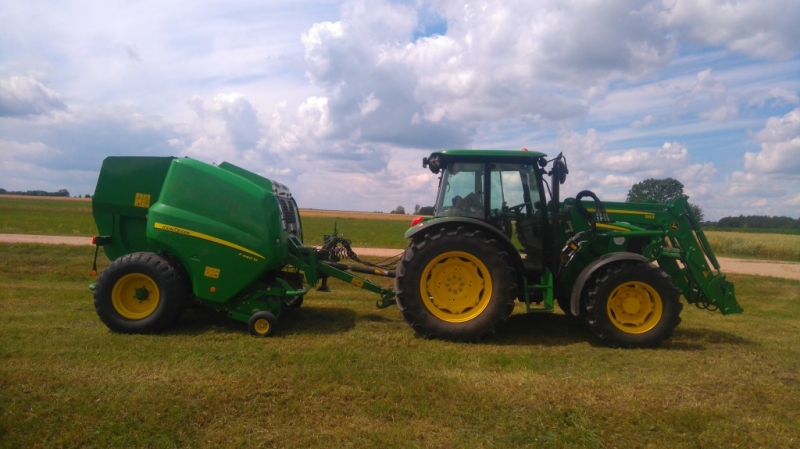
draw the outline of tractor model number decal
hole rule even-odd
[[[206,266],[204,272],[204,276],[207,277],[211,278],[218,279],[220,275],[220,269]]]
[[[137,193],[135,194],[134,207],[149,208],[150,206],[150,201],[151,197],[149,194]]]
[[[179,234],[219,244],[240,251],[240,254],[245,253],[256,258],[265,259],[264,256],[256,252],[233,243],[219,238],[202,233],[174,226],[156,222],[153,228],[165,231]],[[253,261],[258,259],[249,259]]]
[[[652,220],[655,219],[655,214],[651,212],[640,211],[624,210],[614,210],[610,209],[605,212],[612,214],[623,214],[638,215],[642,215],[646,219]],[[587,211],[594,212],[594,209],[589,208]]]

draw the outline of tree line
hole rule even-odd
[[[737,217],[724,217],[715,223],[711,222],[705,224],[722,229],[741,229],[764,230],[788,230],[800,232],[800,218],[796,219],[785,216],[756,216],[758,215],[748,216],[740,215]]]
[[[35,196],[50,197],[69,197],[70,195],[68,189],[62,189],[56,192],[50,192],[39,190],[17,191],[8,191],[4,189],[0,188],[0,195],[4,194],[13,195]]]

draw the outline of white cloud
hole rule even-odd
[[[773,59],[778,58],[788,58],[797,54],[800,35],[796,22],[800,14],[800,3],[794,0],[777,0],[766,2],[759,0],[741,0],[733,2],[724,0],[662,0],[665,8],[661,15],[665,25],[686,31],[689,37],[701,43],[721,46],[756,57]]]
[[[755,135],[755,139],[761,142],[761,151],[757,153],[748,152],[744,156],[744,165],[746,170],[757,173],[776,173],[786,175],[800,179],[800,109],[796,108],[782,117],[773,117],[768,120],[764,129]]]
[[[258,114],[253,104],[241,93],[235,92],[233,93],[216,95],[212,101],[206,101],[198,96],[193,96],[189,103],[200,119],[220,120],[224,125],[226,139],[239,153],[255,148],[261,132]]]
[[[64,110],[66,106],[59,94],[45,84],[35,76],[14,74],[4,76],[0,73],[0,117],[23,117],[44,114],[56,110]]]
[[[796,104],[800,103],[800,97],[795,93],[779,87],[775,87],[765,91],[760,91],[753,93],[748,101],[748,106],[754,106],[763,107],[768,104],[771,104],[775,106]]]

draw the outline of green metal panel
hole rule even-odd
[[[148,208],[158,200],[163,182],[173,158],[169,157],[108,157],[103,162],[92,203],[93,214],[98,230],[98,235],[110,238],[103,247],[107,256],[112,260],[129,253],[150,250],[145,235],[146,220]]]
[[[286,235],[281,226],[279,205],[267,185],[260,186],[232,171],[187,158],[174,161],[166,177],[159,201],[150,208],[147,224],[147,236],[150,244],[177,257],[189,273],[195,295],[201,299],[223,304],[255,281],[264,272],[282,267],[287,261]]]

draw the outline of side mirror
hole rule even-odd
[[[567,165],[563,158],[559,158],[555,161],[554,172],[557,174],[558,182],[563,185],[566,180],[568,172],[569,173]]]

